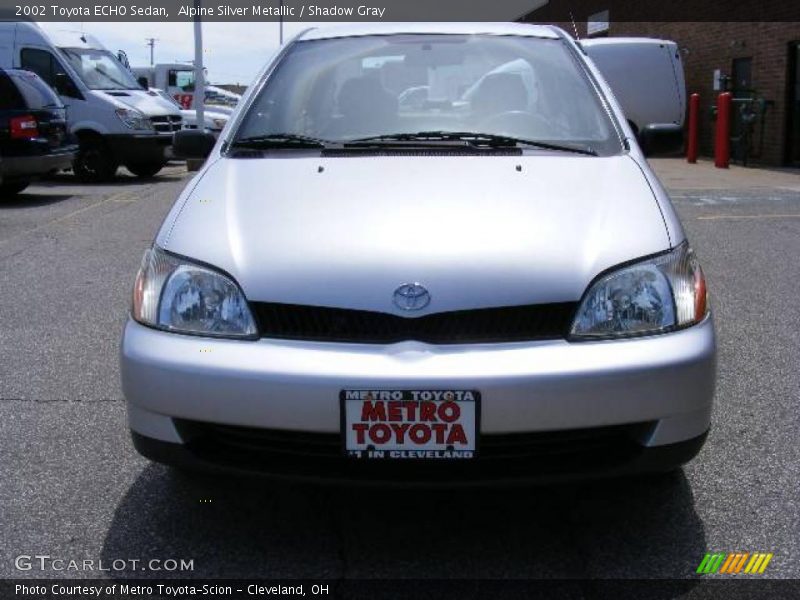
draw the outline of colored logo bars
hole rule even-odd
[[[696,573],[701,574],[711,574],[715,573],[728,574],[737,574],[741,573],[750,574],[762,574],[773,557],[773,553],[706,553],[703,559],[697,568]]]

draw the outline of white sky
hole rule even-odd
[[[248,85],[279,46],[279,26],[277,22],[252,22],[248,23],[209,22],[203,23],[204,63],[207,68],[209,81],[218,84],[236,83]],[[144,23],[84,22],[39,22],[40,26],[47,31],[68,30],[82,30],[98,38],[103,45],[115,54],[118,49],[126,50],[132,66],[149,66],[149,48],[145,38],[153,37],[157,38],[154,57],[156,63],[194,60],[193,22]],[[285,22],[284,27],[284,39],[288,39],[301,30],[317,24],[308,22]]]

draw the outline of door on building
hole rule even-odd
[[[786,163],[792,166],[800,167],[800,41],[796,41],[789,44],[789,70],[787,82],[787,91],[786,130],[787,134],[786,145]]]
[[[754,91],[752,87],[752,57],[742,57],[733,59],[731,71],[730,90],[734,99],[731,124],[732,153],[735,160],[745,162],[752,149],[752,141],[745,137],[747,125],[743,123],[741,111],[746,102],[754,97]],[[752,127],[749,133],[752,134]]]
[[[733,58],[732,67],[732,73],[731,82],[733,98],[749,98],[752,92],[752,57]]]

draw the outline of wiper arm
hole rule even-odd
[[[589,146],[582,145],[562,144],[521,139],[508,138],[520,145],[552,150],[556,151],[576,153],[591,156],[598,156],[598,153],[594,149]]]
[[[468,144],[472,146],[505,147],[525,146],[596,156],[597,152],[590,147],[566,144],[559,144],[496,134],[486,133],[447,131],[421,131],[423,132],[387,134],[352,140],[344,144],[344,146],[386,142],[419,142],[435,144],[451,144],[455,143]]]
[[[452,136],[448,133],[442,132],[418,132],[414,133],[400,133],[386,134],[348,140],[343,142],[343,147],[347,148],[371,146],[394,145],[418,145],[454,146],[465,147],[471,145],[469,141],[457,136]]]
[[[331,141],[304,135],[291,133],[276,133],[264,135],[245,137],[233,141],[231,147],[242,147],[258,149],[283,148],[283,147],[300,148],[315,148],[322,149],[337,145],[336,143]]]

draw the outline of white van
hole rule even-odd
[[[70,131],[79,141],[79,151],[73,164],[75,175],[83,181],[99,181],[111,178],[120,164],[139,177],[151,177],[161,169],[171,155],[172,133],[182,128],[180,110],[157,94],[144,90],[117,58],[90,35],[80,32],[47,33],[33,22],[0,22],[0,67],[26,69],[36,73],[57,91],[66,105]]]
[[[164,90],[185,109],[192,109],[196,108],[194,100],[195,82],[195,73],[194,68],[191,64],[181,63],[161,63],[151,66],[130,68],[140,85],[150,88],[158,88]],[[205,104],[220,105],[234,107],[242,96],[218,87],[205,84]]]
[[[678,46],[674,41],[646,38],[611,38],[583,40],[579,43],[601,72],[621,106],[627,120],[638,137],[646,129],[672,130],[676,136],[681,135],[684,123],[686,107],[686,95],[683,64]]]

